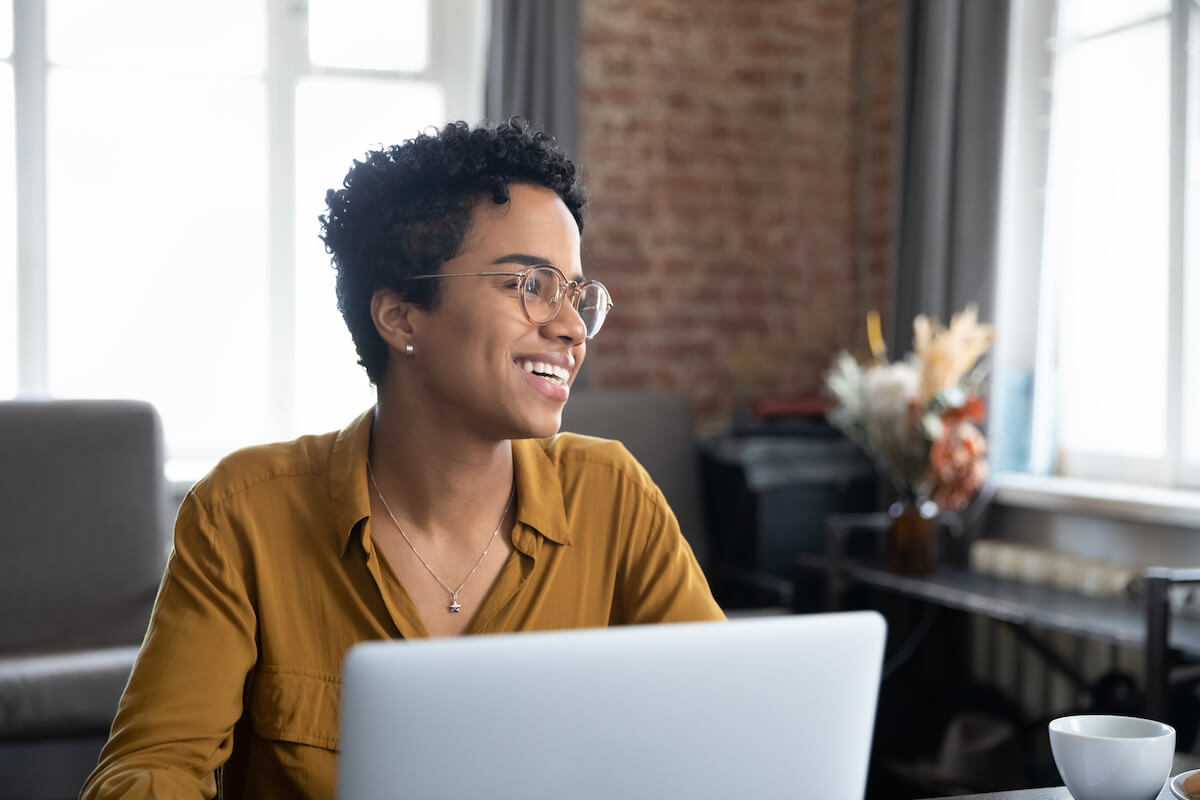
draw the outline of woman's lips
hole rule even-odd
[[[514,368],[529,385],[547,398],[560,402],[566,402],[569,396],[570,390],[569,385],[552,380],[532,372],[527,371],[514,361]]]

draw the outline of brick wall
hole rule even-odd
[[[816,392],[832,354],[840,347],[861,348],[864,315],[870,307],[886,311],[892,227],[898,0],[582,0],[580,66],[581,159],[593,199],[584,239],[584,266],[612,289],[617,309],[588,354],[587,381],[593,387],[670,387],[687,391],[700,426],[724,424],[740,400],[768,394]]]

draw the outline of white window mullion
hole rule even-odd
[[[1185,221],[1195,219],[1200,212],[1200,0],[1192,0],[1184,5],[1185,17],[1183,24],[1188,41],[1182,63],[1186,76],[1184,139],[1183,160],[1179,172],[1184,183],[1181,233],[1184,290],[1183,295],[1183,349],[1181,355],[1182,382],[1180,435],[1183,440],[1181,462],[1178,478],[1179,483],[1187,487],[1200,488],[1200,321],[1196,318],[1200,307],[1200,231]]]
[[[42,0],[15,0],[13,8],[14,26],[13,65],[16,119],[17,245],[18,339],[17,368],[17,389],[19,395],[40,395],[46,393],[48,340],[47,258],[46,84],[45,9]]]
[[[289,0],[268,0],[268,60],[267,83],[268,120],[269,254],[270,339],[269,356],[272,438],[281,438],[292,430],[296,412],[294,388],[296,384],[295,221],[295,89],[300,75],[307,65],[307,21],[305,8]]]
[[[1061,101],[1056,91],[1051,91],[1049,112],[1036,125],[1048,128],[1044,145],[1046,149],[1046,170],[1039,188],[1042,212],[1044,216],[1040,239],[1041,251],[1039,261],[1040,268],[1036,296],[1038,300],[1035,334],[1034,373],[1035,377],[1031,403],[1032,418],[1030,440],[1029,470],[1035,474],[1050,474],[1061,469],[1058,461],[1057,416],[1059,387],[1058,382],[1058,315],[1060,272],[1057,259],[1050,256],[1056,249],[1054,239],[1056,230],[1053,207],[1047,204],[1049,178],[1055,152],[1061,146],[1059,130],[1050,122],[1056,118],[1053,107]],[[1053,76],[1061,53],[1052,33],[1041,44],[1048,52],[1046,59]],[[1050,14],[1053,21],[1058,15],[1057,4],[1037,4],[1037,8]],[[1054,29],[1054,22],[1048,20],[1050,31]]]
[[[993,464],[994,468],[1028,470],[1043,474],[1050,472],[1053,443],[1048,431],[1047,411],[1053,407],[1043,390],[1041,412],[1035,405],[1035,388],[1043,381],[1036,369],[1039,353],[1052,352],[1045,342],[1040,351],[1038,338],[1053,328],[1052,316],[1044,320],[1049,302],[1041,295],[1041,257],[1045,212],[1045,185],[1053,60],[1054,4],[1040,0],[1015,0],[1010,7],[1010,25],[1014,33],[1009,39],[1004,142],[996,299],[996,319],[999,330],[1006,331],[994,344],[990,408]]]
[[[1166,411],[1167,439],[1166,459],[1169,485],[1179,483],[1183,458],[1183,374],[1185,311],[1185,266],[1187,167],[1187,155],[1188,4],[1191,0],[1173,0],[1171,11],[1170,128],[1169,240],[1168,249],[1169,267],[1167,305],[1168,341]]]

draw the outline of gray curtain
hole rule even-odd
[[[906,4],[904,93],[902,118],[897,249],[894,277],[892,354],[898,355],[910,350],[913,318],[920,313],[933,314],[946,323],[951,313],[974,301],[979,306],[981,319],[993,321],[994,293],[1009,7],[1009,0],[911,0]]]
[[[485,101],[485,113],[489,119],[498,121],[516,115],[523,117],[553,136],[572,159],[578,158],[578,115],[577,111],[579,0],[492,0],[492,14]]]

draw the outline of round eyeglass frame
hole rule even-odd
[[[593,280],[577,281],[568,279],[562,271],[552,263],[530,265],[519,272],[490,271],[470,273],[441,273],[410,276],[404,280],[420,280],[453,277],[518,277],[517,291],[520,299],[522,311],[530,322],[540,327],[550,324],[557,317],[564,305],[563,300],[566,299],[576,311],[585,289],[589,286],[598,286],[608,299],[607,306],[599,316],[599,322],[594,330],[586,333],[586,339],[591,340],[603,326],[608,314],[614,306],[610,292],[601,282]],[[548,270],[556,276],[556,292],[554,302],[549,304],[552,310],[550,316],[544,320],[538,320],[530,312],[527,305],[526,281],[529,275],[538,270]]]

